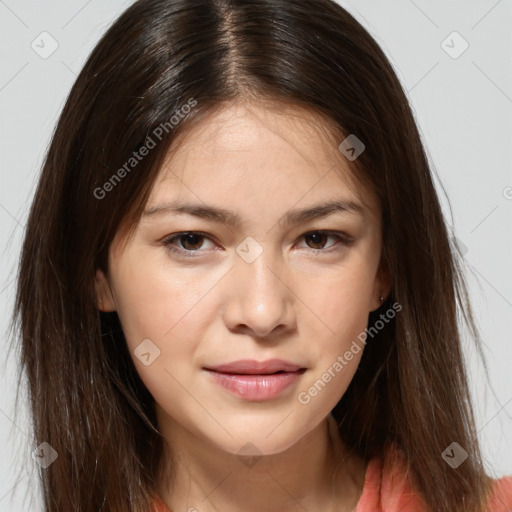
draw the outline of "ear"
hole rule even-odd
[[[386,261],[382,258],[377,271],[375,278],[373,290],[370,302],[370,311],[372,312],[378,309],[386,299],[391,291],[392,285],[391,274]],[[384,297],[382,302],[379,297]]]
[[[105,274],[101,269],[97,269],[95,277],[95,286],[97,301],[97,306],[99,310],[105,312],[109,312],[116,311],[116,305],[113,293],[109,283],[108,279]]]

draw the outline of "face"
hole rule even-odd
[[[97,289],[102,311],[117,311],[135,367],[156,402],[159,422],[172,425],[225,451],[235,454],[249,442],[262,454],[280,453],[319,425],[343,395],[356,370],[363,351],[353,346],[367,326],[369,312],[376,309],[390,288],[379,265],[381,254],[381,229],[379,207],[375,197],[350,180],[346,161],[335,145],[327,143],[326,134],[307,113],[295,110],[295,115],[259,106],[233,103],[188,132],[170,154],[160,172],[135,233],[123,247],[117,236],[110,247],[108,275],[97,271]],[[328,203],[338,203],[338,208],[313,209]]]

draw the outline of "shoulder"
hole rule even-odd
[[[150,512],[171,512],[169,508],[165,505],[159,496],[155,496],[153,500],[153,504]]]
[[[410,512],[427,512],[426,506],[423,502],[412,490],[409,480],[404,457],[400,450],[396,447],[389,450],[385,457],[377,457],[371,460],[367,469],[364,489],[357,507],[356,512],[402,512],[406,510]],[[512,512],[512,476],[506,476],[493,481],[486,512]],[[154,500],[151,512],[171,512],[158,496]]]
[[[363,492],[355,512],[405,512],[430,512],[420,495],[415,492],[404,452],[398,445],[390,445],[383,456],[373,458],[368,464]],[[492,481],[485,512],[512,512],[512,476],[506,476]]]
[[[375,457],[368,463],[363,492],[355,512],[402,512],[406,510],[410,512],[429,512],[425,504],[419,495],[414,492],[404,453],[400,447],[393,444],[387,448],[384,455]]]
[[[506,476],[493,480],[491,490],[489,494],[486,512],[512,512],[512,475],[509,476]]]
[[[402,448],[396,444],[392,444],[388,448],[383,459],[382,468],[381,499],[383,511],[390,512],[397,512],[406,510],[412,512],[428,512],[427,507],[420,495],[414,490],[410,470],[406,462],[406,457]]]

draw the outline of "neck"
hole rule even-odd
[[[350,512],[355,509],[363,488],[365,469],[363,461],[346,455],[333,418],[330,415],[289,449],[281,453],[254,459],[243,458],[220,449],[200,439],[167,418],[161,428],[169,444],[165,457],[166,467],[172,467],[172,478],[162,477],[159,483],[159,494],[172,511],[227,512],[243,510],[247,512],[285,512],[298,510],[298,506],[308,510]]]

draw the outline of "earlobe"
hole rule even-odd
[[[101,269],[97,269],[95,277],[95,286],[97,301],[97,308],[101,311],[105,312],[109,312],[116,311],[116,306],[113,294],[111,289],[110,284],[105,274]]]
[[[382,261],[380,266],[375,279],[374,288],[372,296],[370,311],[372,312],[378,309],[387,298],[388,297],[392,287],[392,283],[388,266]]]

